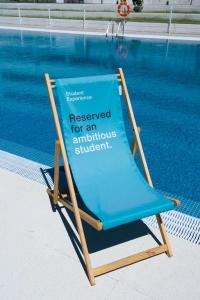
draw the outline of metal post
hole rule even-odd
[[[84,7],[83,16],[83,28],[85,31],[85,25],[86,15],[86,11]]]
[[[120,21],[117,27],[116,36],[117,38],[119,31],[121,23]]]
[[[18,8],[18,13],[19,21],[20,25],[22,23],[21,12],[20,8]]]
[[[171,26],[172,20],[172,16],[173,8],[171,5],[170,10],[170,14],[168,28],[168,34],[170,34]]]
[[[109,21],[106,31],[106,37],[107,37],[109,33],[110,23]]]
[[[112,36],[113,38],[114,30],[114,22],[112,20]]]
[[[48,9],[48,14],[49,26],[51,25],[51,12],[49,7]]]

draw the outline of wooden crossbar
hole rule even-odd
[[[94,276],[98,276],[112,271],[129,265],[146,259],[151,257],[156,256],[167,251],[167,246],[165,245],[160,245],[162,246],[155,247],[133,255],[120,259],[104,265],[94,268]]]
[[[102,229],[102,223],[98,220],[94,218],[90,215],[84,211],[79,208],[79,212],[81,219],[82,219],[89,224],[94,228],[99,231],[103,230]],[[73,212],[74,212],[72,204],[69,200],[65,199],[63,199],[63,197],[58,195],[57,200],[59,202],[65,206],[68,209]],[[53,198],[54,196],[54,191],[49,189],[47,189],[47,192],[49,196]]]
[[[51,78],[49,82],[51,86],[51,88],[55,88],[56,87],[55,82],[56,81],[52,79]],[[121,80],[120,75],[117,75],[118,78],[118,82],[122,83],[122,78]]]
[[[180,206],[181,203],[179,199],[173,198],[169,196],[165,195],[165,199],[166,198],[174,202],[175,206]]]

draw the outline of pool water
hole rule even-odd
[[[125,38],[115,39],[101,37],[47,33],[5,30],[0,30],[0,149],[7,152],[53,167],[54,146],[53,142],[56,137],[52,116],[44,80],[44,73],[48,72],[52,78],[72,77],[113,73],[117,72],[117,67],[122,67],[124,71],[138,125],[142,128],[141,137],[147,161],[154,184],[157,189],[188,199],[187,204],[189,214],[189,206],[199,203],[200,187],[199,181],[200,175],[200,42],[182,42],[162,40],[138,39]],[[127,134],[131,141],[131,130],[127,123]],[[193,216],[200,216],[197,210]]]

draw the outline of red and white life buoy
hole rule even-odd
[[[131,8],[129,4],[129,2],[128,4],[125,0],[124,2],[120,2],[120,4],[118,4],[117,10],[120,15],[120,16],[124,17],[129,16],[127,15],[131,12]]]

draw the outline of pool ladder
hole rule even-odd
[[[121,28],[121,35],[124,35],[124,27],[125,23],[124,21],[120,21],[119,23],[112,21],[110,22],[109,22],[107,27],[105,35],[106,35],[106,37],[110,36],[114,37],[118,37],[120,30]],[[115,33],[115,28],[116,26],[114,25],[117,25],[117,29]]]

